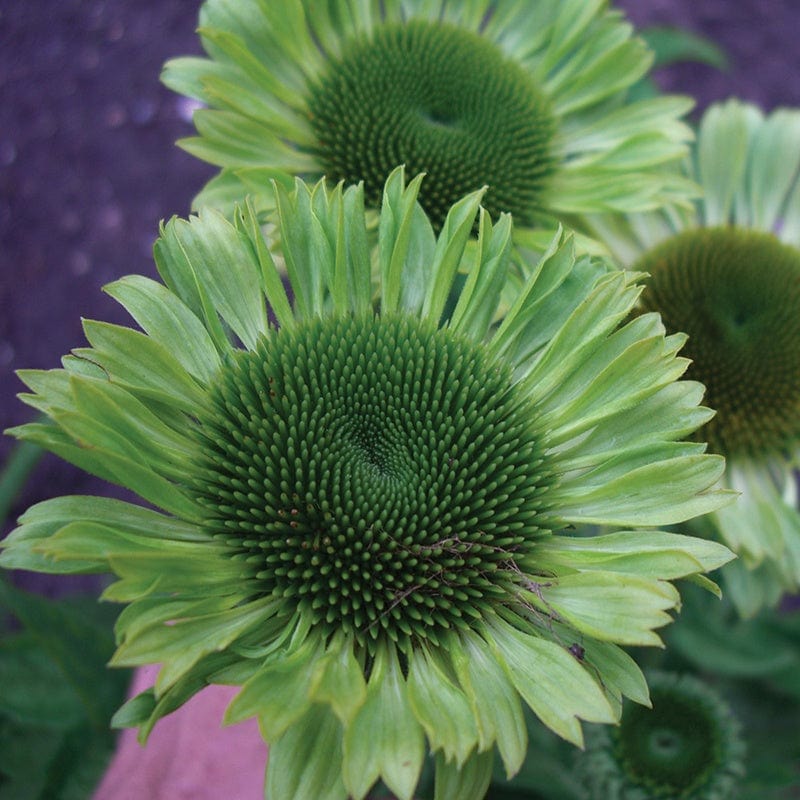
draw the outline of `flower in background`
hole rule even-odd
[[[272,204],[272,179],[279,173],[364,184],[367,206],[378,207],[384,182],[394,168],[403,163],[410,174],[427,173],[419,200],[438,231],[450,207],[467,193],[489,186],[483,202],[494,219],[502,212],[512,213],[517,228],[556,218],[572,220],[589,212],[649,210],[694,194],[696,187],[662,166],[684,156],[691,131],[679,119],[693,104],[689,98],[668,96],[625,104],[627,90],[648,71],[653,56],[617,11],[610,11],[603,0],[476,1],[370,0],[361,3],[294,0],[279,2],[208,0],[200,11],[200,34],[209,58],[178,58],[167,63],[162,79],[171,88],[208,105],[193,116],[199,136],[180,142],[187,151],[224,169],[198,196],[196,204],[230,208],[249,192],[262,204]]]
[[[653,709],[636,706],[626,707],[619,726],[612,729],[593,725],[586,733],[586,752],[576,757],[576,768],[588,792],[588,800],[649,800],[662,797],[672,800],[729,800],[736,797],[745,772],[744,759],[745,746],[741,737],[741,726],[728,705],[713,689],[694,677],[663,672],[652,672],[647,675]]]
[[[706,401],[718,414],[697,433],[714,451],[725,455],[728,464],[723,485],[742,493],[737,503],[714,512],[702,522],[742,557],[723,570],[727,593],[742,614],[750,616],[765,604],[774,605],[783,592],[800,588],[800,523],[795,476],[800,436],[800,110],[783,109],[766,116],[752,105],[733,100],[711,107],[703,117],[689,176],[698,180],[706,193],[692,210],[595,219],[597,233],[621,261],[650,274],[641,302],[643,310],[660,312],[668,331],[684,331],[690,336],[684,352],[693,360],[687,375],[707,385]]]
[[[562,738],[581,744],[581,720],[615,722],[624,696],[648,703],[644,676],[619,645],[654,645],[680,599],[670,580],[715,569],[732,556],[721,544],[651,529],[713,510],[729,498],[713,488],[723,471],[723,459],[682,438],[710,419],[697,383],[678,381],[688,362],[676,355],[685,337],[666,335],[655,313],[625,323],[639,293],[635,275],[574,256],[570,236],[558,235],[506,313],[496,315],[508,270],[512,223],[506,214],[493,225],[474,192],[450,209],[438,238],[416,202],[420,177],[406,185],[400,168],[386,182],[378,229],[377,268],[371,262],[362,187],[276,189],[278,245],[292,288],[291,303],[250,205],[228,222],[214,210],[164,226],[154,252],[164,284],[132,275],[106,287],[145,331],[87,320],[89,345],[64,359],[64,369],[20,373],[33,392],[22,398],[51,418],[13,430],[85,469],[139,493],[149,507],[95,497],[64,497],[33,506],[3,545],[2,565],[55,572],[112,571],[119,577],[104,598],[128,604],[118,621],[115,665],[163,664],[154,687],[131,700],[117,715],[118,725],[141,726],[142,735],[208,683],[242,685],[227,713],[229,723],[256,716],[270,749],[266,795],[274,800],[363,798],[379,778],[403,800],[413,797],[427,747],[435,754],[438,799],[482,798],[490,779],[495,745],[511,775],[527,752],[522,701]],[[583,523],[616,526],[615,533],[592,537],[572,534]],[[471,266],[466,283],[454,291],[454,277],[465,260]]]

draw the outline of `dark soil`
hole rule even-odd
[[[213,171],[172,145],[176,138],[190,133],[191,104],[164,89],[157,80],[162,63],[171,56],[200,52],[194,31],[199,3],[187,0],[0,0],[0,376],[0,427],[5,428],[32,419],[33,412],[13,397],[23,388],[12,372],[19,368],[54,368],[62,354],[83,343],[80,316],[125,322],[124,312],[99,290],[105,283],[130,272],[156,275],[150,255],[159,220],[188,213],[190,200]],[[800,26],[800,4],[795,0],[625,0],[634,23],[679,25],[717,40],[729,54],[733,66],[725,75],[705,66],[679,66],[659,76],[664,88],[695,95],[701,105],[736,94],[770,108],[782,104],[800,104],[800,56],[796,44]],[[40,462],[14,513],[39,500],[64,493],[108,493],[108,487],[49,456]],[[24,576],[25,585],[50,593],[76,584],[40,576]],[[7,437],[0,442],[0,461],[6,457],[13,443]]]

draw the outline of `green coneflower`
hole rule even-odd
[[[247,193],[271,205],[271,181],[279,171],[316,180],[324,175],[333,182],[364,183],[367,206],[378,207],[384,182],[393,168],[404,163],[409,174],[427,173],[419,201],[438,230],[451,206],[465,194],[489,186],[483,202],[493,218],[502,212],[512,213],[517,227],[606,210],[634,211],[655,208],[695,193],[693,185],[661,167],[683,156],[691,132],[679,119],[692,105],[688,98],[664,97],[624,105],[627,89],[647,72],[653,57],[617,11],[609,11],[604,0],[475,1],[369,0],[362,2],[295,0],[280,2],[208,0],[200,11],[200,34],[209,58],[178,58],[166,64],[163,79],[168,86],[209,106],[193,116],[199,136],[180,142],[187,151],[223,168],[195,202],[229,209]]]
[[[725,701],[710,687],[692,676],[655,672],[647,675],[653,709],[637,706],[626,707],[619,726],[612,729],[593,725],[586,733],[586,752],[577,756],[577,769],[587,789],[589,800],[728,800],[738,796],[738,789],[744,774],[744,745],[740,734],[741,726]]]
[[[783,592],[800,588],[800,527],[794,474],[800,441],[800,248],[800,111],[784,109],[765,116],[753,106],[733,100],[711,107],[701,121],[696,151],[690,175],[699,181],[706,194],[692,212],[661,213],[597,220],[597,231],[621,260],[651,275],[641,299],[643,309],[660,311],[668,331],[684,331],[690,336],[684,352],[693,362],[686,375],[707,385],[706,401],[718,414],[698,434],[715,451],[725,455],[728,465],[723,484],[742,493],[739,502],[706,518],[712,529],[742,558],[724,569],[727,592],[742,614],[751,615],[765,604],[774,604]]]
[[[294,297],[291,303],[249,205],[229,222],[214,211],[166,224],[154,252],[164,283],[129,276],[107,287],[145,331],[90,321],[84,327],[91,347],[74,351],[61,370],[21,372],[33,393],[22,397],[53,420],[13,430],[96,474],[128,487],[160,511],[108,499],[66,496],[30,508],[4,545],[2,565],[59,572],[112,570],[119,578],[104,597],[129,604],[119,617],[116,665],[163,664],[155,688],[126,704],[117,722],[141,726],[142,734],[209,682],[243,685],[227,714],[229,723],[255,715],[271,748],[266,792],[270,800],[361,800],[379,778],[403,800],[411,799],[427,748],[436,755],[438,800],[481,798],[490,778],[495,744],[510,774],[519,768],[527,747],[521,701],[563,738],[582,743],[580,720],[614,722],[623,696],[647,703],[645,679],[619,645],[653,644],[680,599],[670,580],[715,569],[732,556],[721,544],[649,529],[708,512],[729,498],[713,488],[724,461],[681,439],[710,418],[696,383],[677,381],[687,363],[676,355],[685,337],[666,335],[656,314],[622,325],[640,292],[634,275],[573,256],[570,239],[560,233],[504,316],[496,313],[506,279],[512,227],[506,215],[493,226],[483,210],[472,238],[481,193],[468,196],[450,210],[438,238],[416,202],[420,178],[407,185],[397,169],[384,187],[376,265],[371,264],[362,187],[276,189],[279,243]],[[609,524],[621,530],[598,538],[569,535],[581,523]],[[452,286],[462,261],[471,265],[461,290]]]

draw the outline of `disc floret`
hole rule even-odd
[[[431,639],[450,627],[467,628],[510,594],[518,573],[511,568],[517,553],[526,554],[539,534],[541,498],[551,480],[542,467],[542,451],[532,432],[532,411],[515,393],[508,366],[492,360],[480,345],[404,316],[381,318],[371,315],[314,319],[289,332],[269,331],[254,351],[239,353],[223,371],[211,393],[212,412],[200,418],[204,478],[198,482],[198,495],[209,511],[203,527],[245,558],[260,593],[280,597],[329,634],[342,630],[362,643],[382,637],[404,642]]]
[[[687,375],[707,386],[706,402],[718,413],[698,434],[718,453],[759,459],[778,455],[800,440],[800,315],[800,251],[782,243],[770,233],[734,227],[688,229],[647,252],[633,267],[651,273],[642,296],[642,308],[660,312],[669,331],[684,331],[690,336],[684,352],[693,360]]]
[[[353,183],[364,181],[366,201],[377,206],[385,179],[399,162],[412,174],[423,172],[427,175],[421,202],[436,227],[440,227],[450,207],[461,197],[483,186],[490,187],[482,202],[495,218],[502,212],[512,213],[518,224],[531,225],[537,212],[541,213],[547,179],[555,169],[553,137],[557,128],[549,102],[528,72],[479,34],[442,22],[413,19],[406,24],[394,23],[375,28],[371,37],[351,42],[340,59],[331,63],[310,94],[309,111],[318,146],[316,154],[328,178]]]

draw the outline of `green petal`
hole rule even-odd
[[[439,319],[443,311],[457,270],[477,216],[481,199],[485,193],[485,188],[471,193],[457,202],[448,213],[436,244],[431,267],[431,279],[428,284],[421,311],[422,316],[433,319]]]
[[[267,318],[263,294],[253,289],[261,284],[250,240],[215,211],[208,209],[188,221],[172,219],[162,231],[155,248],[160,273],[169,287],[199,316],[209,324],[208,316],[204,312],[199,286],[205,292],[216,310],[248,349],[253,349],[258,339],[267,329]]]
[[[342,782],[342,727],[335,715],[325,706],[313,705],[303,718],[287,730],[280,739],[270,746],[269,759],[266,774],[266,797],[285,800],[346,800],[348,793]]]
[[[423,175],[416,175],[406,187],[404,167],[400,166],[390,174],[384,186],[378,233],[378,244],[381,284],[381,312],[385,313],[397,310],[403,297],[405,303],[413,307],[421,302],[429,277],[425,274],[430,268],[430,260],[419,256],[432,255],[435,239],[432,229],[416,203]]]
[[[475,634],[452,636],[444,643],[460,685],[469,700],[478,729],[479,739],[479,751],[489,750],[495,741],[509,778],[518,772],[525,758],[528,738],[519,696],[506,671],[488,650],[485,642]]]
[[[629,526],[656,526],[675,523],[716,510],[732,500],[731,495],[712,489],[724,471],[724,458],[702,455],[687,455],[640,466],[628,473],[601,485],[579,488],[574,485],[553,492],[559,495],[559,515],[568,522]],[[662,491],[665,486],[669,487],[669,493]]]
[[[125,327],[85,319],[83,324],[85,335],[93,348],[73,350],[74,354],[98,365],[105,371],[107,377],[136,394],[159,401],[192,414],[207,401],[197,382],[188,374],[169,350],[146,335]]]
[[[532,634],[524,633],[499,620],[493,621],[487,626],[487,640],[504,663],[508,676],[521,696],[543,723],[563,738],[581,747],[584,740],[578,718],[588,721],[612,723],[617,721],[617,715],[602,690],[590,675],[565,648]]]
[[[423,728],[416,719],[409,702],[407,689],[396,654],[381,647],[376,654],[367,688],[366,700],[345,732],[343,769],[344,783],[356,800],[363,800],[370,788],[380,777],[401,800],[411,800],[418,781],[424,757],[424,741]]]
[[[437,754],[435,760],[435,779],[434,800],[482,800],[485,796],[491,781],[494,757],[493,752],[489,751],[482,753],[473,753],[463,765],[449,762],[443,754]]]
[[[671,622],[671,618],[666,611],[676,607],[679,602],[678,591],[668,582],[595,569],[590,572],[562,576],[541,588],[539,596],[529,596],[530,603],[543,602],[543,610],[551,611],[581,632],[598,640],[630,645],[661,645],[661,638],[652,631]]]
[[[727,548],[715,542],[695,537],[660,531],[627,531],[591,537],[554,536],[543,539],[538,543],[530,559],[522,564],[551,565],[583,570],[592,570],[597,567],[603,570],[628,573],[645,577],[673,580],[698,572],[713,571],[735,557]]]
[[[478,733],[475,720],[467,698],[463,691],[448,678],[435,650],[427,654],[421,648],[410,662],[408,678],[408,695],[412,710],[424,729],[432,752],[441,751],[445,761],[454,761],[457,768],[462,767],[478,743]]]
[[[712,106],[702,119],[698,136],[697,154],[699,177],[704,190],[704,215],[706,224],[712,226],[726,223],[729,218],[736,192],[740,184],[745,167],[748,147],[749,131],[755,120],[761,116],[754,108],[733,103],[722,106]],[[727,143],[724,148],[719,146],[720,141]]]
[[[219,355],[203,324],[178,298],[161,284],[142,276],[130,275],[103,287],[105,291],[124,306],[142,328],[152,339],[173,352],[176,358],[190,375],[206,384],[212,380],[221,363]]]
[[[312,697],[315,702],[329,704],[345,728],[349,725],[358,709],[362,706],[366,698],[366,685],[361,667],[355,658],[352,643],[347,637],[341,635],[335,637],[326,650],[326,658],[321,660],[317,667],[318,674],[312,682]]]
[[[318,679],[317,664],[324,651],[319,640],[309,638],[299,649],[287,656],[270,661],[258,672],[246,682],[239,693],[226,710],[225,723],[232,724],[257,715],[262,735],[267,742],[275,742],[293,725],[299,721],[311,707],[314,684]]]
[[[268,597],[239,607],[186,620],[179,620],[171,625],[156,624],[143,631],[133,639],[122,643],[111,661],[112,665],[135,666],[159,662],[163,664],[156,683],[157,694],[166,690],[200,659],[207,654],[223,650],[243,633],[255,627],[274,612],[276,603]]]
[[[480,340],[484,338],[498,306],[507,275],[511,246],[511,217],[503,214],[494,229],[486,211],[481,207],[478,239],[473,248],[472,263],[468,270],[466,283],[459,297],[450,321],[450,328]]]

